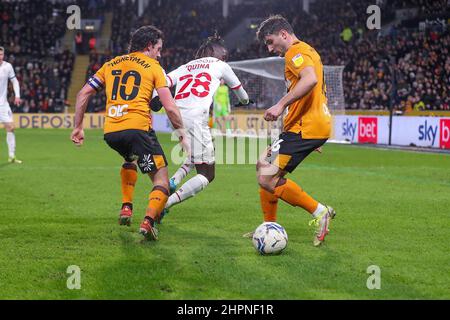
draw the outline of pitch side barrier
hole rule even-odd
[[[396,146],[423,147],[439,149],[450,149],[450,117],[416,116],[393,116],[392,121],[391,144]],[[366,144],[389,145],[389,137],[390,131],[389,120],[389,116],[340,115],[333,115],[332,137],[327,142],[334,143],[345,143]],[[281,122],[273,122],[269,123],[264,120],[262,114],[239,114],[231,117],[232,129],[233,127],[232,135],[239,137],[261,137],[265,135],[270,135],[274,136],[274,131],[280,132],[281,128]],[[218,132],[219,135],[224,133]]]
[[[393,116],[392,121],[391,144],[398,146],[424,147],[440,149],[450,149],[450,117],[412,116]],[[341,141],[347,141],[351,143],[385,145],[389,145],[389,116],[373,116],[351,115],[336,115],[334,118],[334,139]]]
[[[393,116],[392,123],[391,144],[399,146],[411,146],[444,149],[450,149],[450,117],[414,116]],[[386,145],[389,145],[389,116],[345,115],[334,115],[333,120],[333,128],[330,142]],[[263,119],[263,114],[233,114],[231,118],[231,132],[226,136],[252,138],[275,138],[281,130],[281,121],[273,122],[268,122]],[[16,127],[21,129],[40,128],[66,129],[73,128],[74,122],[74,114],[13,114]],[[166,114],[152,114],[152,121],[155,131],[169,133],[173,131]],[[99,129],[103,127],[104,121],[104,114],[85,114],[84,129]],[[225,135],[225,130],[218,129],[213,131],[216,136]]]
[[[17,113],[13,115],[14,121],[16,128],[25,129],[69,129],[74,127],[75,114],[60,113],[56,114],[45,113],[39,114],[24,113],[24,114]],[[84,120],[83,126],[87,129],[96,129],[103,128],[104,118],[103,114],[86,114]]]
[[[71,129],[74,127],[75,119],[75,114],[67,113],[59,113],[55,114],[47,113],[36,114],[30,113],[15,113],[13,117],[16,128],[25,129]],[[104,125],[104,113],[86,113],[83,122],[84,129],[102,129]],[[153,114],[152,118],[155,130],[162,132],[172,132],[166,114]]]

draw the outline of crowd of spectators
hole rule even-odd
[[[126,10],[125,8],[133,8],[132,1],[128,0],[123,4],[117,3],[114,8],[114,13],[113,17],[120,17],[121,22],[114,26],[112,32],[113,54],[122,54],[127,52],[128,44],[130,37],[130,33],[140,26],[150,24],[156,26],[164,32],[164,49],[162,53],[161,65],[169,71],[174,68],[191,60],[202,41],[209,36],[216,30],[222,35],[230,20],[222,17],[222,5],[221,1],[210,3],[198,1],[182,0],[171,0],[161,1],[150,4],[141,17],[136,17],[136,10]],[[234,10],[229,14],[234,17]],[[118,19],[113,18],[115,22]]]
[[[132,30],[133,26],[133,21],[137,21],[137,9],[135,4],[133,4],[131,0],[125,0],[125,2],[115,1],[112,6],[113,20],[114,22],[111,27],[111,43],[112,51],[115,55],[119,55],[123,54],[127,52],[128,44]]]
[[[90,60],[86,75],[86,80],[101,67],[103,63],[115,56],[127,53],[131,33],[140,26],[151,24],[156,26],[164,32],[164,46],[160,63],[168,71],[191,60],[202,41],[216,31],[223,34],[231,19],[222,18],[222,9],[220,1],[213,3],[204,3],[199,1],[179,0],[169,0],[157,2],[150,4],[141,17],[137,17],[137,3],[130,0],[126,0],[122,3],[118,1],[112,4],[113,19],[111,39],[111,53],[99,54],[91,49]],[[91,112],[103,111],[105,104],[105,96],[102,92],[94,96],[89,103],[87,110]],[[236,16],[238,12],[232,11],[229,16]]]
[[[43,58],[53,54],[57,45],[57,41],[64,35],[66,28],[66,7],[61,3],[54,3],[50,1],[0,1],[0,22],[1,42],[3,47],[5,47],[10,55],[21,56],[31,56],[37,58]]]
[[[441,32],[441,33],[433,31],[429,32],[406,32],[400,36],[398,36],[396,45],[399,50],[403,50],[404,54],[400,56],[394,67],[397,79],[397,94],[394,99],[394,107],[402,111],[417,110],[450,110],[450,57],[449,53],[450,43],[450,31]]]
[[[66,103],[67,94],[67,90],[69,86],[74,56],[70,51],[66,50],[60,53],[56,53],[52,60],[45,60],[38,58],[31,58],[27,56],[10,57],[9,62],[13,64],[19,82],[21,86],[21,97],[23,101],[20,106],[12,106],[14,112],[29,112],[33,113],[50,112],[62,112]]]
[[[446,8],[448,11],[448,0],[393,0],[392,5],[396,8],[400,9],[417,8],[419,9],[419,14],[426,16],[438,14],[442,13]]]
[[[377,31],[368,31],[365,26],[366,20],[365,10],[372,1],[345,1],[323,0],[313,3],[310,14],[298,14],[298,9],[301,4],[297,1],[282,0],[254,8],[252,14],[263,17],[277,11],[285,15],[302,38],[318,49],[325,64],[346,66],[344,73],[344,93],[347,108],[360,109],[386,109],[392,104],[394,109],[405,111],[414,110],[448,110],[449,106],[448,90],[449,84],[448,32],[440,32],[397,30],[386,36],[380,37]],[[122,4],[118,3],[114,8],[114,15],[124,17],[113,28],[113,55],[126,52],[130,32],[140,25],[153,23],[165,31],[165,48],[161,62],[164,67],[169,69],[184,63],[192,58],[201,41],[216,30],[223,32],[236,12],[231,12],[228,19],[222,18],[220,3],[195,3],[179,1],[160,2],[157,15],[151,13],[156,9],[150,6],[141,18],[137,18],[131,2]],[[244,50],[231,52],[230,59],[236,60],[268,56],[266,49],[255,41]],[[417,0],[412,5],[418,7],[423,14],[434,13],[445,6],[445,1],[435,1]],[[90,74],[94,73],[109,56],[91,55]],[[93,101],[88,109],[98,112],[97,101]],[[323,12],[333,12],[333,15],[323,19]],[[388,11],[384,1],[377,1],[378,4]],[[399,1],[395,8],[405,8],[404,3]],[[95,98],[103,104],[104,96]],[[350,37],[345,36],[345,31],[350,31]]]
[[[429,29],[419,31],[418,27],[411,29],[392,27],[389,33],[384,35],[376,29],[371,31],[366,28],[366,8],[374,1],[344,1],[324,0],[313,3],[309,15],[304,12],[299,14],[288,4],[280,0],[281,7],[266,8],[265,16],[269,12],[279,12],[288,18],[298,36],[318,50],[325,65],[345,65],[343,76],[346,109],[387,109],[392,106],[394,110],[403,112],[414,110],[449,110],[450,96],[448,88],[450,87],[450,62],[449,53],[450,35],[448,29],[433,30]],[[392,17],[394,9],[417,7],[424,14],[449,11],[450,5],[447,1],[416,0],[412,2],[399,1],[387,7],[387,1],[377,1],[379,6]],[[243,50],[234,50],[231,55],[231,60],[238,60],[263,57],[269,55],[266,49],[255,41]],[[323,12],[332,12],[334,13],[323,20]]]
[[[391,105],[393,109],[402,112],[406,112],[414,110],[449,110],[450,97],[448,90],[450,86],[450,61],[448,57],[450,34],[448,29],[433,30],[429,29],[420,31],[417,27],[412,29],[392,27],[388,34],[382,36],[379,32],[365,34],[359,39],[352,43],[345,43],[343,40],[341,45],[334,46],[329,50],[320,47],[325,64],[336,65],[345,65],[343,80],[344,84],[344,93],[347,109],[388,109]]]
[[[100,54],[92,50],[89,57],[89,65],[86,74],[86,81],[100,69],[104,63],[111,59],[113,55],[105,54]],[[99,112],[104,111],[106,103],[106,95],[102,92],[94,95],[90,100],[87,107],[87,112]]]
[[[104,13],[109,7],[109,3],[105,0],[92,0],[38,1],[26,0],[24,1],[1,1],[0,6],[0,25],[1,39],[0,43],[6,50],[6,60],[13,65],[21,87],[22,104],[18,106],[12,106],[13,111],[38,113],[45,112],[62,112],[68,104],[67,97],[74,61],[74,54],[70,51],[62,48],[62,38],[66,33],[67,6],[74,4],[80,6],[82,18],[94,18],[103,20]],[[82,46],[92,50],[92,37],[84,34]],[[88,51],[84,49],[76,51]]]
[[[253,17],[265,17],[275,13],[280,13],[288,19],[301,39],[309,43],[319,51],[325,65],[345,65],[343,78],[346,109],[388,109],[391,105],[394,109],[403,111],[416,110],[447,110],[449,103],[448,87],[450,86],[448,48],[449,31],[422,31],[393,28],[389,34],[383,36],[378,30],[368,30],[366,26],[367,15],[366,11],[368,6],[374,4],[373,0],[322,0],[311,3],[309,15],[298,9],[302,7],[302,2],[297,0],[281,0],[269,2],[259,6],[244,3],[232,10],[226,19],[221,16],[220,2],[210,4],[198,2],[168,0],[160,3],[156,13],[155,8],[150,6],[142,18],[136,18],[133,9],[126,12],[119,4],[115,9],[117,15],[127,15],[113,33],[115,40],[115,52],[126,52],[130,31],[143,24],[155,24],[165,32],[165,42],[161,64],[169,70],[192,59],[196,49],[205,38],[215,30],[223,33],[229,26],[238,12],[250,12]],[[398,0],[391,3],[384,0],[375,1],[383,13],[383,24],[394,18],[394,10],[400,8],[418,8],[421,15],[429,15],[449,10],[448,1],[415,0],[411,1]],[[230,52],[229,60],[240,60],[265,57],[270,55],[264,46],[255,40],[246,46],[241,46]],[[333,12],[329,15],[324,15],[324,12]],[[123,5],[130,7],[131,3]]]
[[[344,65],[344,91],[347,109],[386,109],[391,106],[397,110],[449,110],[450,64],[449,51],[450,37],[448,30],[392,28],[389,33],[366,29],[367,9],[374,0],[320,0],[312,3],[308,14],[301,10],[302,0],[281,0],[268,2],[259,6],[243,3],[237,6],[231,6],[227,19],[222,16],[222,1],[208,2],[184,0],[153,1],[141,16],[137,17],[137,3],[130,0],[109,2],[102,0],[77,0],[78,4],[91,13],[100,8],[102,12],[112,9],[113,19],[110,52],[99,54],[90,48],[90,63],[86,75],[86,79],[98,70],[103,63],[114,56],[126,53],[131,32],[141,25],[150,24],[158,26],[165,34],[161,65],[168,71],[191,60],[202,41],[216,31],[224,35],[244,16],[263,18],[274,13],[281,13],[291,22],[297,35],[318,50],[325,65]],[[71,52],[58,50],[58,44],[65,31],[65,8],[68,3],[48,1],[9,1],[0,3],[0,24],[1,44],[6,48],[7,60],[13,63],[21,83],[24,100],[22,111],[39,112],[59,111],[60,100],[65,102],[74,58]],[[449,1],[414,0],[410,1],[398,0],[392,2],[376,0],[383,13],[383,23],[392,18],[395,8],[418,8],[421,15],[434,15],[449,11]],[[270,56],[265,47],[255,40],[230,52],[229,60],[240,60]],[[101,111],[104,107],[104,94],[94,96],[87,111]]]
[[[1,1],[0,6],[0,30],[1,36],[0,45],[5,48],[5,60],[11,63],[14,68],[21,87],[21,97],[23,101],[20,106],[12,106],[13,111],[24,112],[62,112],[66,103],[68,86],[69,87],[74,56],[71,52],[61,49],[60,40],[64,35],[66,30],[66,4],[52,1]]]

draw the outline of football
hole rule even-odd
[[[273,222],[265,222],[256,228],[253,237],[253,244],[255,248],[259,253],[264,255],[269,254],[279,254],[286,248],[288,240],[288,236],[285,230],[282,226],[277,223]]]

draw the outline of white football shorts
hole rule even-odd
[[[211,133],[208,124],[198,120],[194,121],[183,118],[183,120],[187,133],[187,138],[190,144],[191,148],[191,163],[196,164],[212,164],[215,162],[215,158],[214,145],[212,139]]]
[[[13,114],[10,107],[8,105],[6,106],[0,106],[0,123],[12,123],[13,121]]]

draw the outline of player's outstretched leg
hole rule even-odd
[[[146,211],[146,215],[140,227],[140,233],[148,240],[158,240],[158,231],[155,226],[155,224],[161,214],[162,210],[163,210],[168,198],[169,192],[167,188],[162,186],[158,185],[154,187],[149,196],[149,203]]]
[[[168,183],[168,172],[167,167],[162,167],[155,172],[149,174],[153,182],[154,186],[152,190],[149,195],[149,199],[148,206],[146,210],[146,215],[142,223],[141,223],[139,232],[144,236],[146,240],[158,240],[158,231],[155,226],[155,222],[160,216],[169,196]]]
[[[131,225],[133,210],[133,196],[134,192],[135,184],[137,180],[137,167],[135,163],[131,162],[124,162],[120,172],[121,180],[122,202],[122,206],[119,217],[119,225],[125,225],[129,226]]]
[[[308,194],[298,185],[294,181],[280,177],[274,189],[274,195],[293,206],[301,207],[310,213],[314,219],[310,223],[310,225],[315,225],[316,229],[313,241],[314,246],[320,246],[325,240],[325,238],[329,231],[330,220],[334,218],[336,214],[334,210],[320,203],[314,199]]]
[[[258,174],[258,182],[261,188],[274,195],[274,197],[279,198],[293,206],[301,207],[310,213],[314,218],[309,224],[316,226],[313,242],[314,246],[320,246],[325,240],[325,238],[329,231],[330,220],[334,218],[336,214],[335,210],[320,203],[314,199],[308,194],[298,185],[294,181],[284,178],[284,177],[287,172],[280,169],[276,166],[270,164],[264,160],[258,162],[257,168]],[[270,215],[270,210],[263,208],[270,208],[267,204],[263,197],[261,197],[261,205],[262,205],[265,218]],[[277,219],[275,215],[273,219]]]
[[[204,189],[214,180],[215,174],[215,164],[201,164],[195,166],[198,174],[191,178],[178,189],[175,193],[170,196],[164,209],[158,222],[161,223],[162,218],[169,213],[169,208],[176,204],[180,203],[185,200],[192,197],[197,194]]]
[[[194,167],[194,163],[193,165],[189,160],[190,159],[186,159],[182,166],[176,171],[169,181],[170,194],[173,194],[176,190],[176,189],[179,184],[189,173]]]

